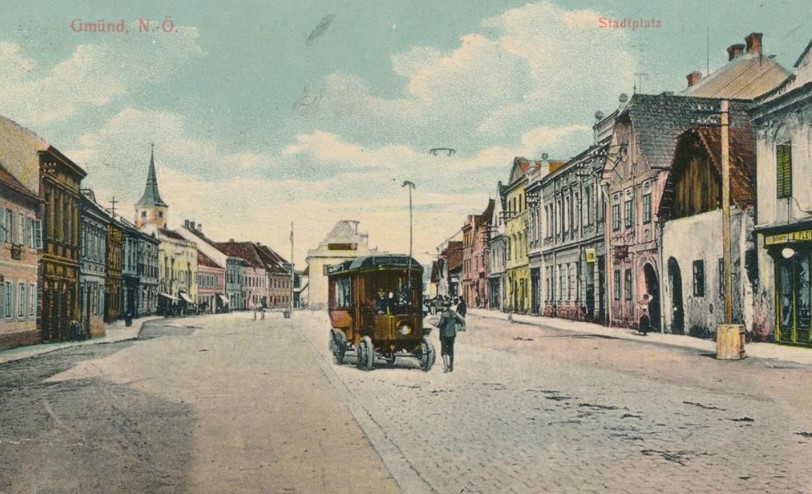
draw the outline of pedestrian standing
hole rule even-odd
[[[457,314],[462,317],[465,318],[467,313],[467,307],[464,299],[460,298],[458,303],[456,309]]]
[[[648,314],[647,309],[644,308],[641,315],[639,323],[639,332],[645,337],[650,329],[650,318]]]
[[[441,354],[443,361],[444,373],[453,372],[454,356],[454,343],[457,332],[457,325],[465,326],[465,320],[452,309],[450,304],[443,304],[443,312],[439,320],[436,324],[440,332]]]

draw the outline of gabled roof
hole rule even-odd
[[[494,199],[489,199],[487,206],[481,215],[477,219],[477,226],[488,225],[491,223],[493,213],[495,205]]]
[[[198,266],[203,266],[212,268],[223,269],[216,263],[202,252],[199,249],[197,252],[197,258]]]
[[[745,127],[730,129],[729,136],[730,191],[731,201],[741,208],[755,204],[756,163],[755,140],[752,129],[749,125]],[[721,128],[717,126],[697,126],[687,131],[680,136],[677,151],[683,146],[698,145],[704,155],[708,156],[710,163],[719,178],[722,174],[721,149]],[[659,208],[658,215],[666,218],[669,214],[676,184],[682,177],[682,169],[688,164],[688,160],[680,160],[675,152],[674,162],[668,176]]]
[[[268,271],[276,273],[288,273],[284,266],[288,262],[269,247],[261,244],[255,247],[261,260],[265,265]]]
[[[539,169],[542,162],[540,161],[529,160],[523,157],[516,157],[513,162],[509,179],[508,186],[512,185],[518,180],[524,177],[531,169]]]
[[[220,250],[230,256],[240,258],[249,266],[255,268],[260,268],[264,269],[264,265],[257,252],[255,244],[251,242],[230,241],[228,242],[219,242],[215,244]]]
[[[448,271],[449,273],[456,270],[461,269],[463,260],[463,241],[449,241],[445,253],[448,265]]]
[[[774,59],[774,56],[763,56],[757,53],[748,53],[737,57],[730,61],[723,67],[683,90],[679,95],[699,97],[741,99],[753,99],[771,90],[783,82],[790,73]]]
[[[804,59],[812,50],[812,40],[810,40],[806,47],[793,66],[797,69],[802,63]]]
[[[32,191],[27,188],[0,163],[0,185],[4,186],[28,200],[35,202],[39,202],[39,197]]]
[[[677,96],[670,94],[650,95],[637,93],[633,96],[617,120],[630,120],[633,128],[637,135],[641,152],[651,168],[667,169],[671,164],[678,136],[694,126],[702,119],[710,117],[703,108],[719,107],[720,99]],[[749,118],[739,110],[745,110],[751,106],[751,102],[736,100],[730,102],[731,114],[731,127],[741,127],[749,124]]]
[[[81,167],[74,163],[57,149],[32,131],[9,119],[0,115],[0,161],[7,171],[29,190],[38,195],[39,191],[40,153],[49,153],[67,166],[70,170],[78,175],[80,179],[85,177],[86,173]]]

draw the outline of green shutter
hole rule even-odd
[[[788,198],[792,196],[792,147],[791,142],[776,145],[777,182],[777,198]]]

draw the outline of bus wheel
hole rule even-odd
[[[432,367],[435,361],[435,350],[431,342],[424,338],[421,344],[421,352],[419,358],[420,367],[422,371],[428,372]]]
[[[358,367],[363,370],[371,370],[374,362],[374,347],[371,340],[367,335],[360,340],[357,350]]]
[[[340,365],[344,363],[346,350],[346,337],[342,331],[331,330],[330,341],[330,350],[333,356],[333,360],[335,364]]]

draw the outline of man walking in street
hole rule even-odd
[[[443,304],[443,312],[439,320],[436,324],[440,332],[441,354],[443,359],[444,373],[453,372],[454,354],[454,343],[457,332],[458,325],[464,327],[466,321],[452,309],[450,303]]]

